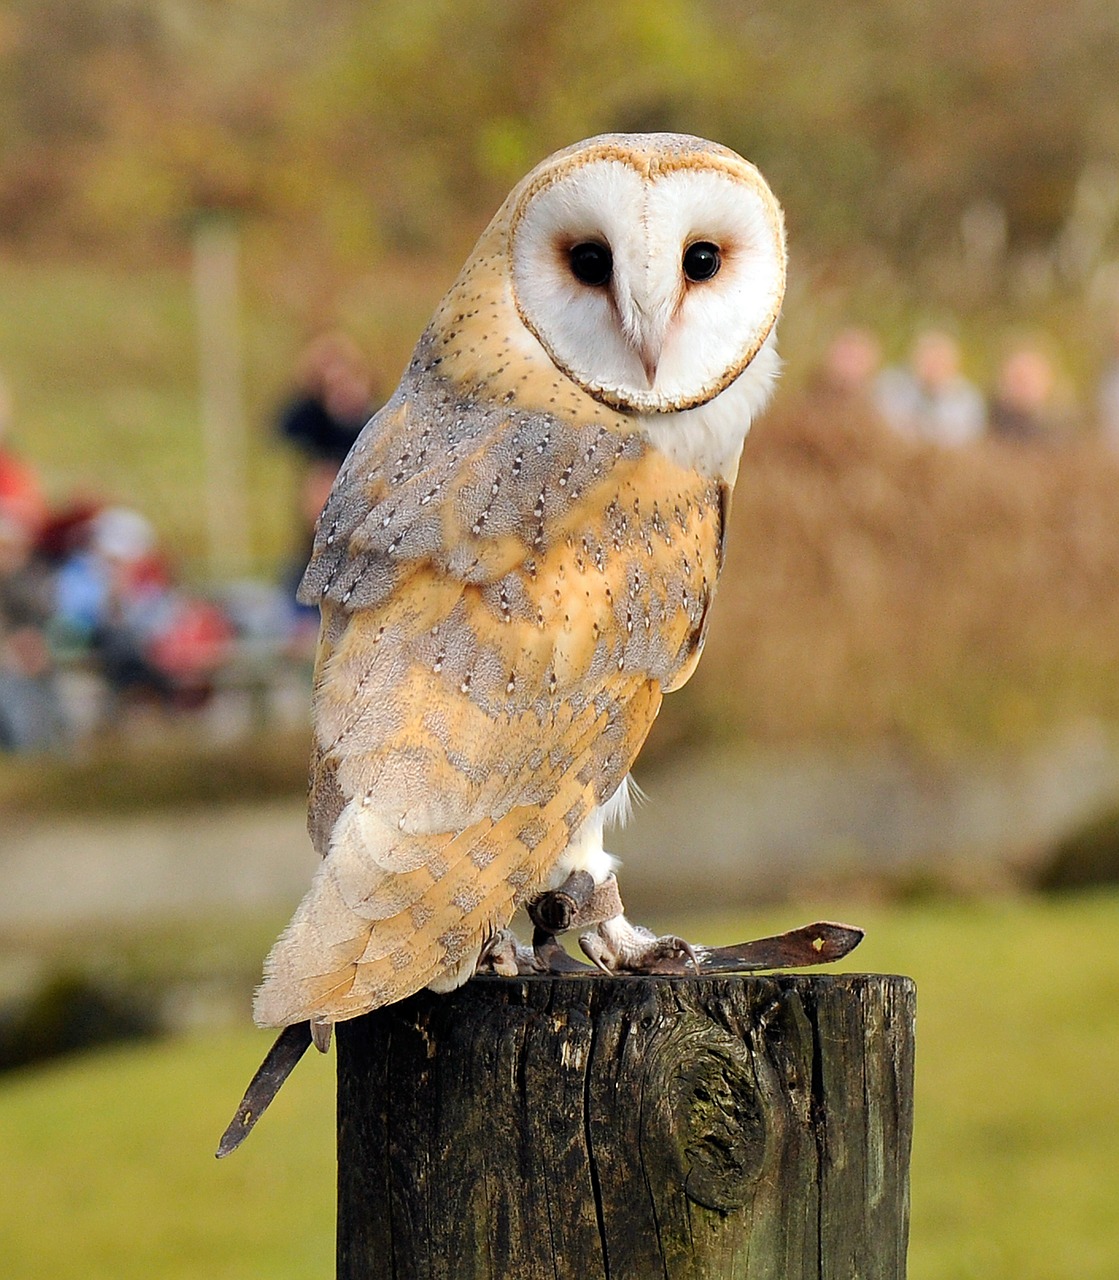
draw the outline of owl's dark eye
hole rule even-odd
[[[721,258],[719,247],[711,242],[699,241],[689,245],[684,252],[682,265],[686,278],[693,282],[702,282],[711,278],[720,270]]]
[[[577,279],[583,283],[595,287],[605,285],[611,278],[613,261],[611,250],[599,242],[589,241],[576,244],[569,250],[569,261],[572,272]]]

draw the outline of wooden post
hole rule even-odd
[[[421,995],[338,1027],[338,1271],[344,1280],[903,1280],[907,1240],[915,995],[912,980],[892,975],[476,979],[451,996]]]

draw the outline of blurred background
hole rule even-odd
[[[670,698],[636,772],[649,800],[614,844],[626,860],[626,900],[644,920],[714,944],[832,916],[869,928],[849,967],[911,973],[921,1003],[910,1275],[916,1280],[1110,1278],[1119,1273],[1116,1077],[1119,1073],[1119,510],[1119,11],[1105,0],[1051,6],[1032,0],[864,0],[826,9],[805,2],[424,0],[9,0],[0,7],[0,1141],[5,1274],[24,1277],[319,1277],[333,1265],[332,1065],[305,1062],[243,1152],[217,1167],[211,1149],[271,1038],[248,1025],[260,959],[306,885],[314,862],[303,819],[313,618],[292,601],[314,517],[354,433],[391,390],[429,314],[508,188],[549,151],[602,130],[677,130],[716,138],[757,162],[786,207],[792,258],[781,340],[787,370],[773,406],[748,439],[734,501],[729,555],[705,657],[688,689]]]

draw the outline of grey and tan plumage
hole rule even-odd
[[[777,368],[772,336],[783,293],[785,256],[780,210],[757,171],[730,150],[674,134],[592,138],[548,159],[512,191],[436,312],[393,398],[366,428],[342,469],[323,513],[301,593],[323,610],[314,686],[310,832],[323,859],[308,895],[269,957],[254,1013],[261,1025],[330,1024],[404,997],[425,985],[447,990],[470,976],[486,943],[507,925],[516,908],[578,869],[602,882],[612,871],[600,837],[610,806],[624,802],[627,774],[666,693],[686,681],[698,659],[720,565],[727,507],[743,438]],[[599,926],[598,960],[622,962],[625,921]]]

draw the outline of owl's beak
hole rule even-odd
[[[674,313],[672,301],[654,296],[639,298],[627,291],[616,295],[615,305],[629,344],[645,374],[647,385],[650,391],[654,386],[671,318]]]
[[[663,346],[663,336],[648,336],[637,346],[637,354],[646,376],[648,388],[652,389],[655,383],[658,366]]]

